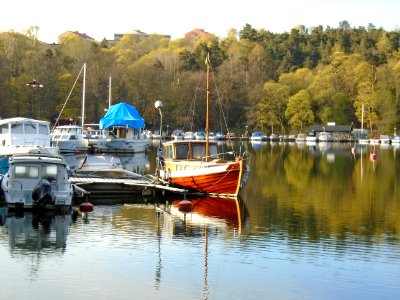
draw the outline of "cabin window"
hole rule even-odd
[[[37,133],[36,128],[36,124],[25,124],[25,134],[35,134]]]
[[[45,166],[43,170],[43,177],[51,181],[55,180],[57,175],[57,166],[55,165],[47,165],[49,166]]]
[[[49,133],[49,129],[47,125],[45,125],[39,124],[39,134],[48,135]]]
[[[13,124],[11,127],[11,133],[16,134],[22,134],[23,132],[23,124]]]
[[[177,144],[175,149],[176,153],[176,159],[188,159],[189,155],[189,145],[186,143],[180,143],[182,144]]]
[[[163,155],[165,159],[171,159],[173,158],[172,145],[168,145],[170,146],[165,146],[163,150]]]
[[[192,144],[193,158],[198,159],[204,158],[206,156],[205,153],[205,144]]]
[[[78,137],[75,135],[71,135],[70,138],[70,140],[78,140]]]
[[[2,124],[4,125],[0,125],[0,132],[1,134],[5,134],[9,133],[8,124]]]
[[[15,166],[15,176],[21,178],[37,178],[39,174],[39,168],[34,166]]]

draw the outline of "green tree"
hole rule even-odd
[[[302,131],[304,127],[311,125],[314,121],[314,117],[313,113],[311,109],[311,98],[309,92],[302,90],[297,93],[289,98],[287,108],[285,112],[285,116],[288,120],[289,125],[294,129],[298,129]]]

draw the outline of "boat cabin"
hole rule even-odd
[[[83,134],[82,131],[82,127],[73,125],[68,125],[64,126],[57,126],[52,134],[52,139],[57,141],[58,140],[76,140],[81,139]]]
[[[7,146],[35,145],[45,147],[50,147],[51,142],[50,137],[49,122],[39,120],[17,117],[16,118],[12,118],[0,120],[0,145],[4,147]]]
[[[206,145],[205,141],[190,141],[182,140],[180,141],[175,141],[167,142],[163,144],[163,156],[165,161],[172,160],[195,160],[206,161]],[[214,159],[218,159],[219,157],[218,147],[216,142],[209,142],[209,158]]]

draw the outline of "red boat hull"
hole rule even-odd
[[[228,164],[226,170],[215,172],[209,172],[202,174],[198,174],[187,176],[174,177],[172,174],[168,179],[175,187],[186,189],[190,192],[195,192],[210,195],[222,195],[237,196],[239,192],[240,188],[242,173],[242,161]],[[209,168],[205,168],[207,172],[213,167]]]

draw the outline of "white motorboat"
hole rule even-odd
[[[55,146],[51,146],[51,139],[49,126],[49,122],[45,121],[26,118],[16,117],[17,118],[12,118],[0,120],[0,156],[11,156],[20,153],[27,153],[33,149],[39,150],[45,153],[58,154],[60,150]]]
[[[397,136],[393,136],[391,140],[392,145],[393,144],[397,144],[396,145],[400,144],[400,136],[399,136],[395,135]]]
[[[295,140],[296,142],[300,142],[304,143],[306,140],[306,135],[302,133],[299,133],[296,138]]]
[[[78,175],[97,176],[104,177],[123,178],[130,177],[138,177],[139,175],[123,168],[121,161],[118,157],[107,155],[89,155],[85,157],[82,163],[74,172]]]
[[[61,155],[46,155],[32,151],[27,154],[21,154],[12,156],[9,161],[9,170],[1,179],[1,188],[7,207],[11,209],[67,209],[71,207],[74,194],[74,186],[69,182],[67,164]]]
[[[62,126],[57,126],[54,130],[51,135],[52,144],[58,147],[61,153],[73,153],[79,151],[86,151],[88,146],[88,141],[84,139],[84,138],[81,126],[73,125],[66,125]]]
[[[318,133],[318,137],[317,138],[319,142],[328,142],[332,140],[331,133],[329,132],[323,131]]]
[[[390,144],[391,142],[391,140],[389,136],[387,135],[380,135],[379,139],[381,144]]]
[[[204,140],[206,139],[206,135],[205,132],[201,131],[197,132],[194,133],[196,141],[197,140]]]

